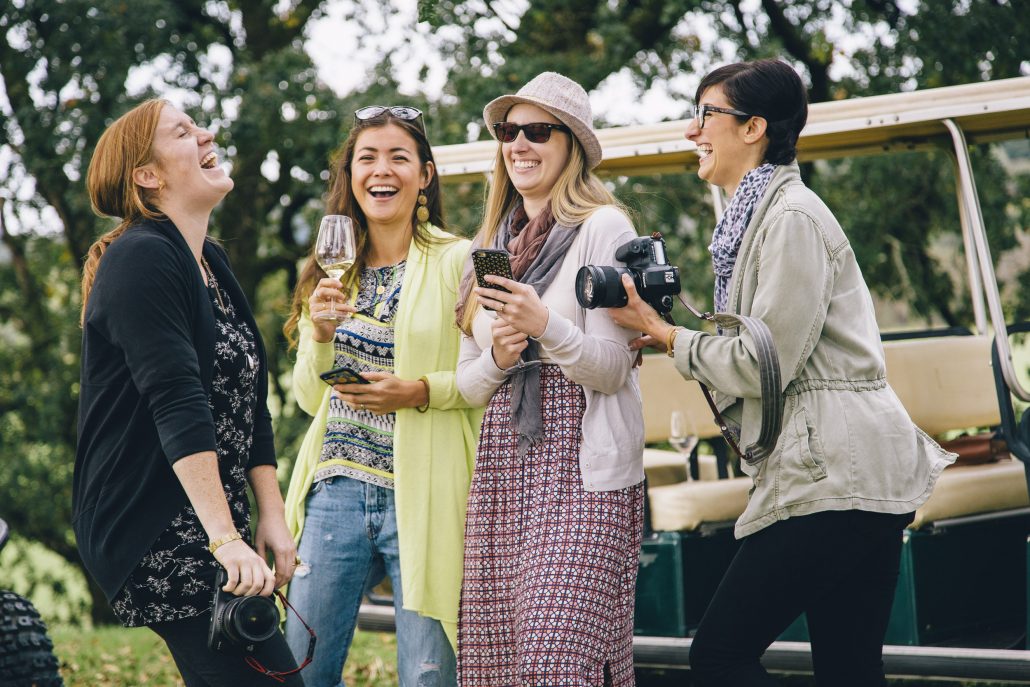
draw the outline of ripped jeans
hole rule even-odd
[[[394,491],[345,477],[333,477],[315,483],[307,498],[304,529],[298,553],[310,570],[300,570],[289,584],[289,601],[314,630],[318,638],[313,662],[301,672],[308,687],[335,687],[344,685],[341,675],[353,637],[362,595],[389,574],[393,587],[398,652],[397,661],[400,687],[452,687],[456,686],[455,657],[440,622],[403,609]],[[310,636],[291,612],[287,619],[286,638],[298,662],[304,660]]]

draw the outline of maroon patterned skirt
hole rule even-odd
[[[599,686],[631,687],[634,683],[632,641],[634,598],[642,524],[643,485],[611,491],[589,492],[583,488],[579,463],[584,397],[581,387],[567,379],[556,365],[544,365],[541,372],[541,405],[546,439],[521,460],[510,418],[510,383],[503,384],[494,395],[485,413],[468,504],[463,582],[458,632],[458,683],[466,687]]]

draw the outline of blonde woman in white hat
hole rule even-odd
[[[487,126],[499,143],[484,221],[473,246],[507,250],[516,280],[486,277],[508,291],[475,287],[471,263],[466,265],[456,321],[465,333],[457,374],[458,388],[470,403],[487,405],[468,504],[464,573],[459,620],[459,683],[479,687],[522,685],[633,685],[632,630],[634,593],[643,512],[643,424],[634,354],[627,345],[636,334],[614,324],[604,311],[581,309],[574,294],[575,275],[583,264],[614,265],[616,248],[637,235],[617,201],[592,172],[602,155],[593,127],[589,100],[581,85],[551,71],[538,76],[516,93],[495,99],[483,110]]]

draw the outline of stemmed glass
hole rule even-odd
[[[353,266],[356,256],[356,249],[353,223],[350,217],[340,215],[327,215],[322,218],[316,242],[315,254],[317,262],[329,277],[339,279]],[[315,319],[339,321],[344,318],[335,309],[335,298],[332,298],[329,310],[314,316]]]
[[[693,432],[688,432],[686,419],[682,411],[676,410],[671,412],[669,442],[677,451],[686,456],[687,466],[687,481],[692,479],[692,467],[691,463],[694,451],[699,441],[697,434]]]

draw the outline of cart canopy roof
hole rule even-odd
[[[820,103],[811,106],[808,121],[799,141],[799,159],[803,161],[874,154],[894,150],[911,150],[940,145],[950,147],[950,137],[941,120],[952,119],[962,128],[971,144],[1016,137],[1030,137],[1030,76],[995,81]],[[632,175],[691,172],[697,169],[695,146],[683,137],[688,120],[636,125],[597,130],[604,156],[598,171],[608,175]],[[496,151],[496,141],[489,141],[434,147],[438,171],[445,182],[477,180],[490,171]]]

